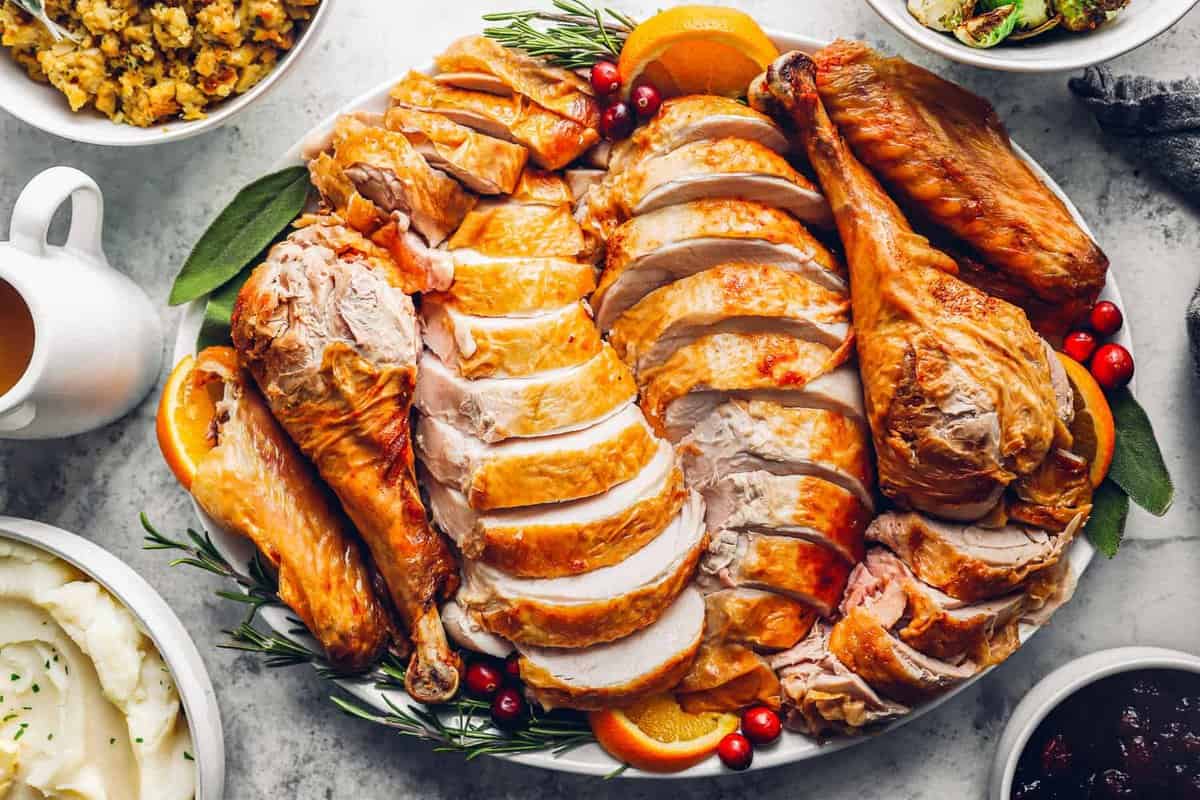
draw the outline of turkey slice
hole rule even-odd
[[[761,704],[777,709],[780,704],[780,682],[764,657],[742,644],[709,638],[707,633],[690,667],[673,691],[680,706],[688,713],[722,712]]]
[[[681,279],[651,293],[617,319],[610,332],[610,341],[622,357],[639,374],[664,363],[673,353],[704,336],[716,333],[748,333],[775,332],[837,348],[849,335],[849,299],[772,264],[727,263]]]
[[[434,58],[439,72],[457,73],[472,72],[493,75],[514,92],[524,96],[546,109],[586,127],[596,128],[600,120],[600,110],[589,83],[574,72],[547,64],[545,60],[530,56],[520,51],[506,47],[488,36],[475,34],[463,37],[455,41],[440,55]]]
[[[703,492],[706,502],[706,518],[711,529],[726,529],[797,537],[830,547],[852,563],[861,559],[864,546],[864,532],[872,514],[852,492],[820,478],[806,475],[778,475],[763,471],[733,473]]]
[[[778,593],[811,606],[823,616],[830,616],[839,602],[851,569],[846,560],[829,548],[796,538],[737,532],[725,530],[715,534],[701,563],[698,581],[702,589],[739,588],[762,589]]]
[[[521,645],[579,648],[624,637],[655,622],[688,583],[704,548],[703,501],[692,492],[680,511],[662,533],[622,562],[570,577],[541,579],[515,577],[481,562],[469,560],[463,563],[464,582],[457,599],[491,632]]]
[[[465,314],[436,295],[423,298],[421,311],[425,344],[448,366],[467,378],[496,377],[518,377],[544,371],[575,366],[595,356],[601,349],[600,335],[585,304],[580,301],[537,315],[518,317],[480,316]]]
[[[467,249],[489,256],[551,257],[573,259],[585,250],[586,246],[582,231],[573,217],[569,204],[549,205],[505,200],[483,200],[464,219],[447,244],[451,251]]]
[[[441,614],[443,623],[449,638],[461,647],[498,658],[506,658],[515,649],[512,643],[487,631],[467,613],[462,608],[455,600],[449,600],[441,607]]]
[[[437,295],[426,295],[454,307],[462,313],[483,316],[518,316],[538,314],[570,304],[587,296],[595,287],[595,273],[591,265],[567,259],[487,256],[471,250],[457,250],[451,254],[454,266],[454,281],[445,292]]]
[[[792,168],[781,155],[754,141],[731,138],[694,141],[667,152],[641,159],[618,171],[610,171],[604,182],[590,194],[580,218],[584,228],[604,239],[610,238],[618,225],[631,218],[665,207],[708,198],[733,198],[759,202],[788,212],[800,220],[828,227],[831,223],[831,214],[826,200],[810,182]]]
[[[866,540],[883,544],[896,553],[921,580],[958,599],[976,601],[998,597],[1020,587],[1033,576],[1056,565],[1082,524],[1078,518],[1063,532],[1055,535],[1040,530],[1013,525],[997,529],[985,529],[974,525],[936,521],[919,514],[890,512],[877,517],[866,531]]]
[[[511,97],[514,93],[511,87],[506,84],[499,78],[488,73],[473,71],[455,71],[453,72],[442,72],[433,76],[434,81],[445,86],[472,91],[483,92],[503,97]]]
[[[388,129],[403,134],[430,165],[442,170],[458,180],[469,189],[481,194],[509,194],[515,188],[528,158],[528,152],[524,147],[474,131],[439,114],[397,106],[389,109],[384,118],[384,123]]]
[[[571,205],[575,200],[568,182],[558,173],[527,167],[522,173],[518,182],[508,198],[511,202],[527,204],[555,206]]]
[[[712,591],[705,596],[707,637],[717,640],[740,643],[758,650],[782,650],[790,647],[806,636],[818,617],[818,613],[810,606],[779,594],[756,589],[736,588]]]
[[[608,240],[605,269],[593,300],[601,330],[608,330],[623,313],[651,292],[671,282],[726,262],[767,263],[799,274],[832,291],[845,294],[844,269],[837,259],[792,216],[760,203],[729,199],[708,199],[663,208],[635,218],[621,225]]]
[[[469,380],[456,373],[428,350],[421,356],[414,402],[423,413],[451,424],[489,443],[513,437],[545,436],[582,429],[611,415],[635,397],[636,391],[632,375],[610,346],[604,345],[598,354],[580,365],[518,378],[485,378]]]
[[[522,95],[501,96],[482,91],[471,91],[440,83],[422,73],[410,72],[390,92],[393,105],[440,113],[456,122],[488,135],[520,144],[528,149],[534,162],[546,169],[560,169],[585,152],[601,138],[597,129],[558,115],[539,106]]]
[[[780,128],[768,117],[733,99],[712,95],[689,95],[664,101],[659,111],[649,123],[637,129],[631,137],[615,145],[608,164],[609,170],[620,171],[648,156],[663,154],[695,141],[731,138],[753,141],[777,153],[784,154],[789,150],[788,140]]]
[[[764,471],[780,475],[808,475],[824,479],[852,493],[869,510],[874,508],[872,466],[868,435],[863,423],[828,409],[791,408],[764,401],[731,401],[720,406],[680,441],[679,448],[689,485],[702,492],[712,488],[722,479],[736,473]]]
[[[416,428],[416,453],[437,480],[465,494],[472,509],[489,510],[567,501],[599,494],[637,475],[656,453],[659,445],[635,404],[631,404],[600,423],[578,431],[545,437],[512,439],[492,444],[475,438],[446,423],[430,417],[421,417]]]
[[[308,163],[312,182],[330,206],[345,217],[355,195],[370,201],[384,217],[398,213],[411,220],[412,227],[432,246],[438,245],[458,226],[475,203],[475,198],[444,173],[431,167],[403,134],[365,123],[355,116],[343,115],[335,123],[330,150],[323,152]]]
[[[568,502],[516,508],[480,513],[471,508],[464,494],[433,479],[422,469],[422,485],[428,490],[431,514],[439,527],[454,540],[464,554],[516,576],[550,578],[582,573],[619,563],[655,538],[677,514],[687,496],[681,471],[676,466],[673,447],[661,440],[654,456],[637,475],[599,495]]]
[[[861,390],[854,375],[853,386],[842,386],[849,381],[840,375],[825,383],[833,388],[825,396],[805,391],[820,378],[831,378],[850,355],[853,343],[849,339],[836,349],[778,334],[762,333],[749,334],[721,333],[707,336],[677,351],[661,366],[642,375],[642,404],[647,417],[656,430],[674,441],[681,439],[700,420],[670,414],[672,405],[694,392],[753,392],[766,390],[793,397],[780,405],[825,407],[827,399],[834,410],[861,418]]]
[[[671,689],[687,671],[701,642],[704,625],[704,603],[696,589],[686,588],[654,623],[624,638],[579,649],[519,645],[521,678],[533,699],[548,709],[562,706],[585,710],[627,705],[642,698]]]

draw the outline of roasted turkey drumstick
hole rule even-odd
[[[795,51],[779,58],[752,88],[752,102],[759,108],[781,109],[791,117],[832,208],[849,263],[852,308],[868,415],[877,452],[880,489],[899,504],[952,519],[979,519],[997,503],[1008,483],[1038,467],[1058,435],[1069,437],[1056,415],[1056,403],[1045,346],[1019,308],[977,290],[956,277],[957,264],[912,230],[904,215],[847,147],[825,111],[815,85],[815,64],[807,56]]]
[[[351,248],[337,253],[323,240],[302,229],[272,249],[265,263],[257,268],[240,293],[233,314],[233,339],[243,363],[250,369],[279,422],[319,470],[367,544],[415,645],[405,683],[412,697],[424,702],[446,701],[458,689],[460,661],[447,644],[437,604],[457,588],[457,566],[446,542],[429,527],[415,480],[409,418],[420,342],[412,300]]]

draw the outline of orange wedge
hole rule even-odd
[[[715,752],[722,737],[737,730],[739,718],[734,714],[706,712],[692,714],[684,711],[671,694],[651,696],[625,709],[611,709],[590,713],[589,719],[593,732],[601,746],[616,759],[637,768],[653,772],[674,772],[686,769],[702,761]]]
[[[214,446],[209,435],[223,387],[222,382],[211,380],[211,376],[198,374],[194,369],[195,359],[188,355],[176,365],[166,383],[160,402],[156,420],[156,433],[163,457],[181,485],[189,489],[195,476],[199,460]]]
[[[626,93],[639,83],[650,83],[664,96],[704,93],[735,97],[745,93],[749,83],[780,54],[758,24],[744,12],[729,8],[713,6],[685,5],[662,11],[638,25],[629,35],[621,51],[618,67]]]
[[[1063,353],[1058,353],[1072,387],[1075,398],[1075,414],[1071,427],[1073,441],[1072,451],[1087,459],[1090,465],[1090,479],[1093,487],[1098,487],[1108,473],[1112,460],[1115,442],[1115,423],[1110,407],[1102,389],[1086,367]]]

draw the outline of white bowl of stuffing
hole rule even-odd
[[[331,0],[0,0],[0,108],[44,131],[75,141],[108,146],[140,146],[184,139],[221,126],[272,88],[296,61],[327,18]],[[35,11],[44,4],[44,18],[24,9]]]

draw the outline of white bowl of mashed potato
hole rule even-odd
[[[43,0],[47,13],[73,38],[56,40],[37,19],[23,12],[13,3],[0,1],[0,108],[44,131],[78,142],[109,146],[139,146],[181,140],[215,128],[230,120],[277,84],[319,32],[334,0],[75,0]]]
[[[213,688],[196,647],[172,610],[149,584],[115,556],[76,535],[42,523],[0,516],[0,798],[101,798],[135,800],[220,800],[224,790],[224,745],[219,712]]]

